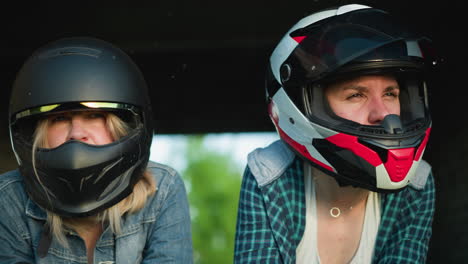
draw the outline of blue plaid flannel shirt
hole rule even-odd
[[[276,145],[276,149],[281,149],[280,158],[269,159],[269,155],[279,155],[267,150],[255,151],[249,155],[249,164],[245,171],[241,188],[236,231],[234,263],[296,263],[296,249],[303,235],[305,226],[305,199],[302,161],[289,151],[282,142],[278,141],[271,145]],[[422,161],[425,175],[420,182],[416,182],[398,193],[383,194],[381,201],[381,221],[374,250],[373,263],[425,263],[432,230],[432,222],[435,204],[434,180],[428,164]],[[263,175],[277,175],[272,177],[263,177],[252,174],[251,167],[259,168]],[[263,155],[263,160],[251,162],[255,155]]]

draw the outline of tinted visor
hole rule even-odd
[[[131,105],[118,103],[106,102],[78,102],[74,103],[55,104],[40,106],[22,111],[14,115],[12,122],[21,118],[41,114],[47,114],[68,111],[72,110],[87,109],[91,109],[107,111],[124,110],[137,114],[137,108]]]
[[[336,71],[343,66],[358,59],[386,61],[398,60],[411,62],[422,59],[424,54],[421,43],[428,40],[409,33],[385,13],[379,10],[371,9],[365,9],[325,19],[319,22],[289,33],[291,37],[299,41],[298,45],[291,55],[285,62],[293,69],[285,85],[294,85],[319,80]],[[395,46],[390,49],[382,48],[390,45]]]
[[[142,117],[139,109],[133,105],[109,102],[70,102],[72,103],[53,104],[40,106],[22,111],[13,115],[10,121],[12,136],[18,139],[24,140],[26,142],[32,142],[34,133],[39,120],[46,118],[52,115],[57,115],[68,112],[92,111],[96,111],[113,113],[123,121],[130,129],[134,129],[142,125]]]

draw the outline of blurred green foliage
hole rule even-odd
[[[203,145],[203,136],[188,136],[186,152],[187,167],[182,173],[184,179],[186,183],[187,188],[192,220],[192,234],[194,250],[194,262],[198,264],[229,263],[233,261],[235,229],[239,194],[241,181],[241,169],[237,167],[232,158],[228,154],[220,153],[210,150]]]

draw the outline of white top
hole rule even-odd
[[[305,195],[306,203],[306,224],[304,234],[296,250],[296,264],[316,264],[320,263],[320,258],[318,254],[317,237],[317,224],[316,203],[315,190],[311,173],[311,167],[305,164],[304,169]],[[360,240],[358,248],[349,264],[360,264],[371,263],[373,255],[375,242],[380,222],[380,195],[375,192],[369,192],[365,210],[365,216]]]

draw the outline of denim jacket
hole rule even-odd
[[[157,192],[149,198],[144,208],[137,212],[123,217],[122,222],[122,232],[116,236],[107,227],[97,242],[94,252],[94,263],[99,264],[120,263],[124,264],[141,263],[192,263],[192,246],[189,208],[184,183],[176,171],[165,165],[150,162],[148,167],[155,179],[158,187]],[[74,232],[68,232],[66,236],[69,243],[69,248],[62,246],[53,238],[46,256],[41,259],[38,255],[38,247],[46,218],[46,212],[29,199],[24,187],[24,183],[18,170],[14,170],[0,176],[0,212],[4,215],[0,216],[0,263],[45,263],[49,264],[64,263],[87,263],[86,249],[84,241]]]

